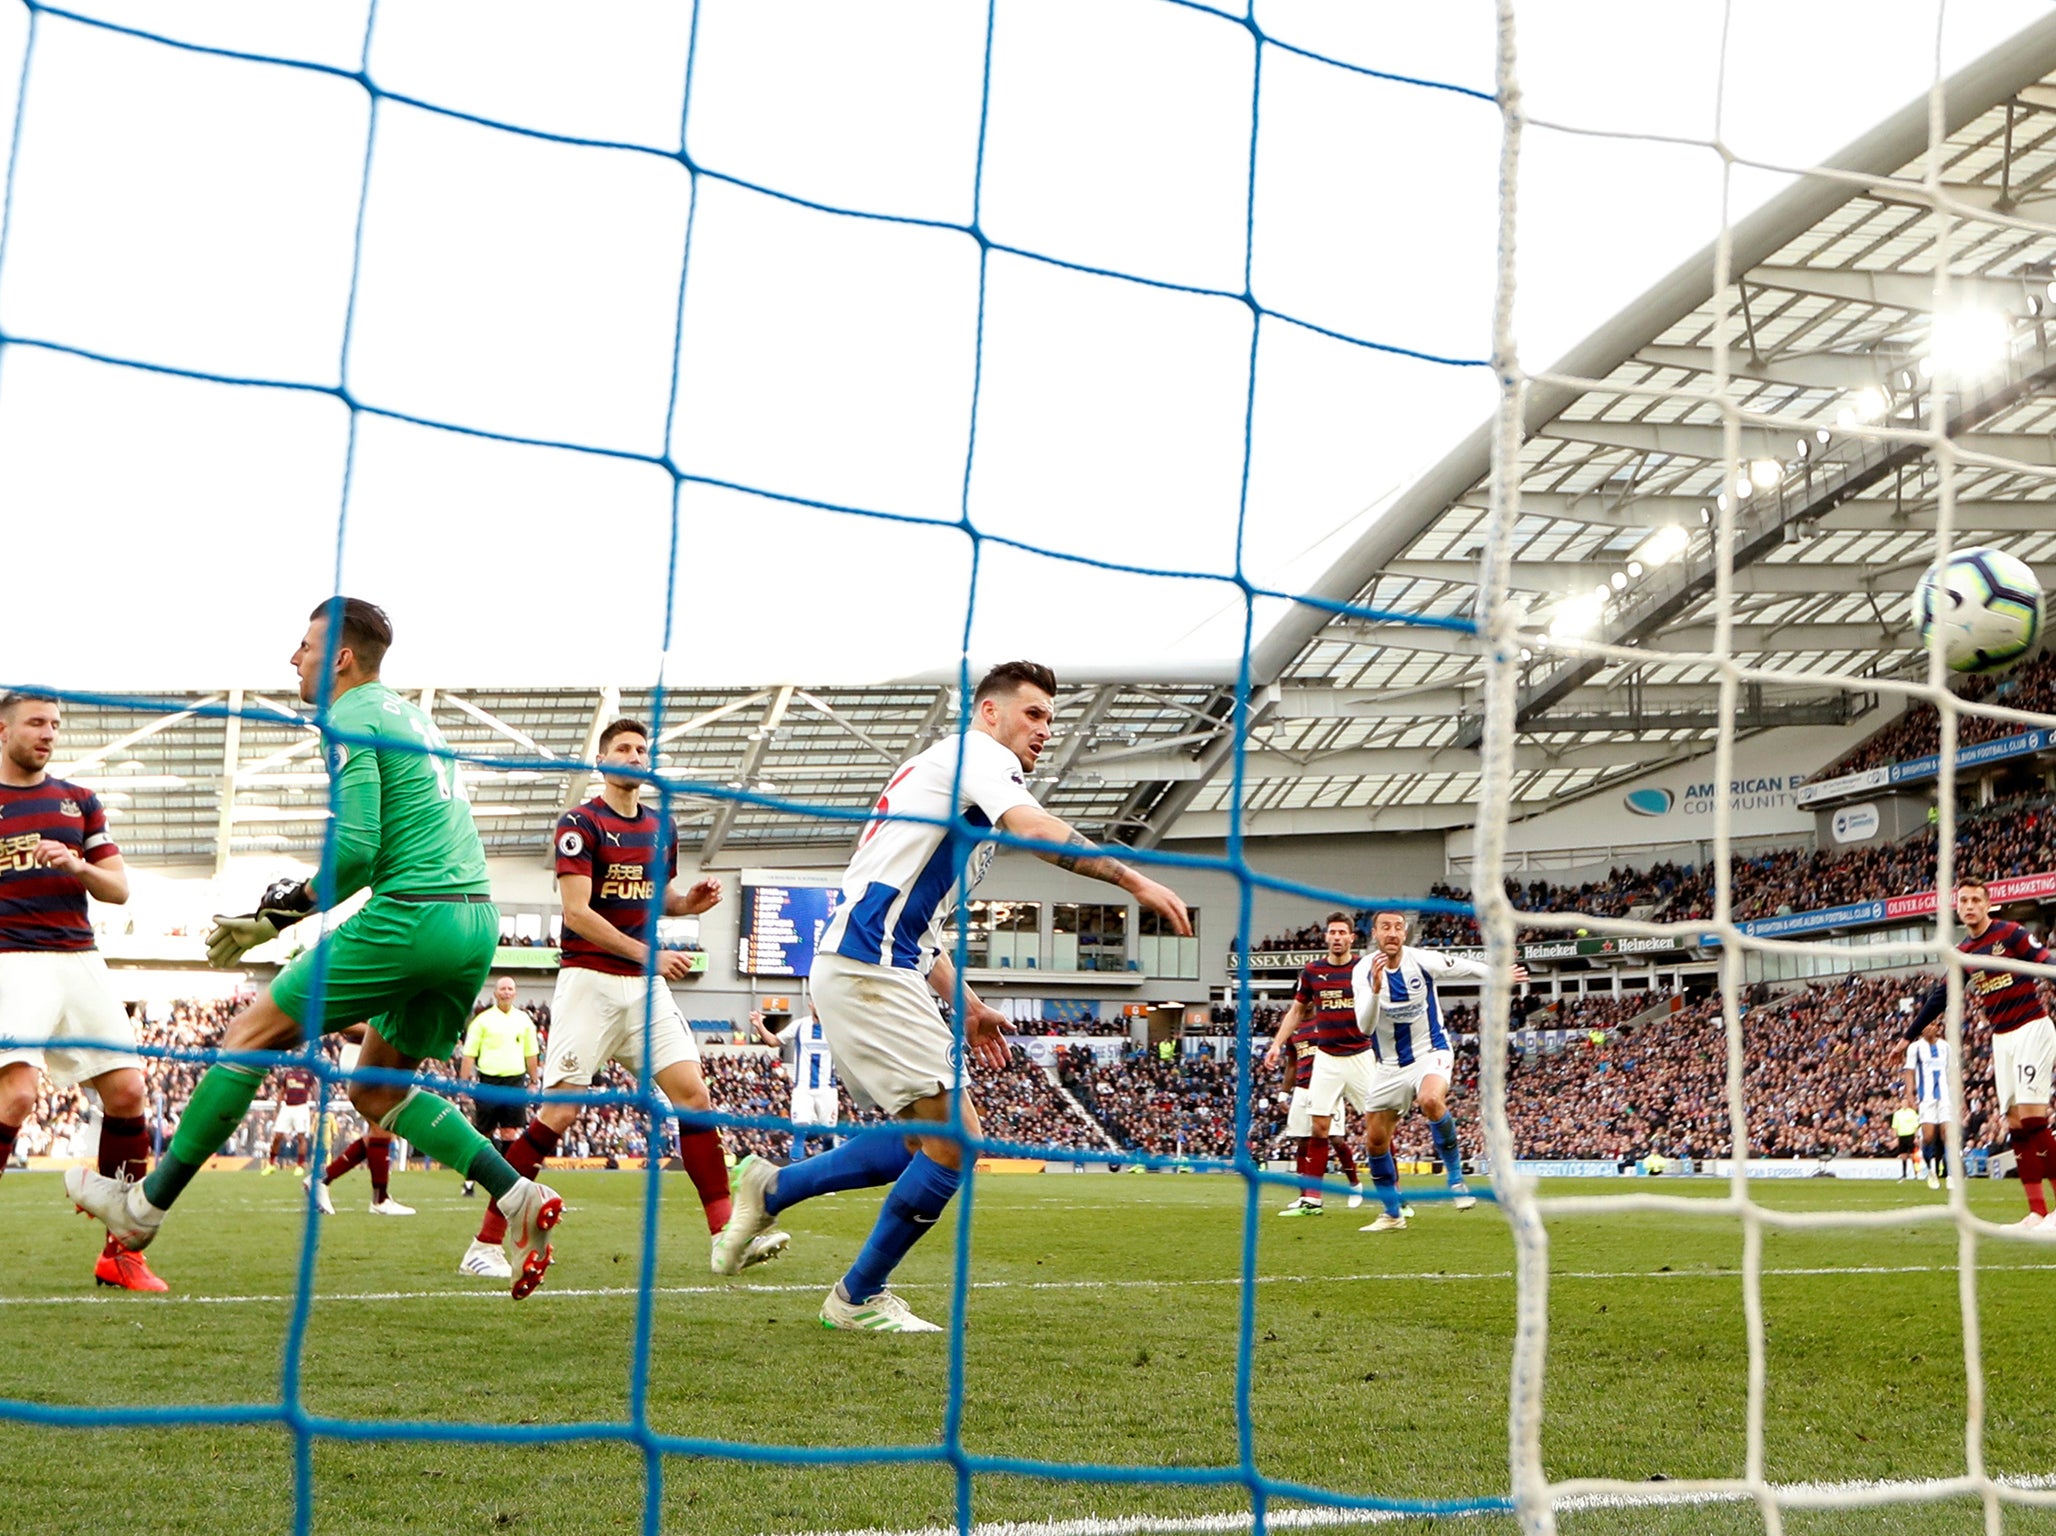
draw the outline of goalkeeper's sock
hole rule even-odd
[[[1388,1150],[1383,1153],[1369,1156],[1367,1160],[1375,1193],[1387,1215],[1395,1218],[1401,1216],[1401,1202],[1398,1185],[1398,1170],[1394,1154]]]
[[[219,1063],[207,1071],[195,1089],[168,1148],[142,1186],[145,1199],[159,1210],[168,1210],[204,1164],[229,1140],[245,1117],[263,1082],[263,1069],[236,1063]]]
[[[710,1234],[718,1234],[727,1226],[732,1210],[730,1184],[723,1147],[717,1131],[710,1127],[695,1128],[680,1120],[678,1124],[679,1156],[701,1202]]]
[[[797,1203],[822,1194],[894,1183],[913,1162],[915,1155],[901,1132],[881,1130],[852,1136],[833,1149],[782,1169],[765,1194],[766,1213],[775,1215]],[[869,1293],[859,1296],[852,1292],[852,1300],[862,1301]]]
[[[844,1294],[853,1302],[863,1302],[884,1289],[893,1271],[916,1242],[936,1223],[961,1183],[961,1171],[945,1167],[921,1153],[914,1155],[889,1191],[869,1238],[842,1282]]]
[[[2045,1172],[2036,1130],[2046,1130],[2046,1122],[2041,1122],[2035,1128],[2025,1122],[2009,1132],[2009,1141],[2016,1156],[2016,1172],[2031,1212],[2046,1217],[2048,1210],[2043,1184]]]
[[[1330,1138],[1331,1152],[1347,1181],[1353,1186],[1359,1186],[1361,1181],[1356,1160],[1346,1136],[1337,1135]]]
[[[509,1192],[522,1177],[450,1100],[411,1088],[402,1101],[379,1122],[383,1127],[412,1144],[426,1156],[464,1173],[465,1179],[484,1186],[495,1201]]]
[[[1302,1198],[1313,1203],[1322,1203],[1322,1193],[1317,1183],[1324,1178],[1330,1156],[1330,1143],[1328,1138],[1315,1136],[1308,1139],[1304,1176],[1316,1182],[1316,1187],[1302,1191]]]
[[[103,1116],[98,1152],[98,1171],[105,1176],[122,1176],[133,1180],[143,1178],[148,1166],[149,1144],[144,1116]]]
[[[1457,1127],[1453,1114],[1446,1110],[1441,1118],[1431,1122],[1429,1127],[1436,1152],[1442,1163],[1447,1183],[1452,1186],[1463,1182],[1462,1157]]]
[[[330,1183],[366,1161],[368,1154],[367,1138],[359,1137],[350,1142],[327,1166],[322,1176],[323,1183]]]

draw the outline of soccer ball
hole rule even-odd
[[[1925,650],[1939,628],[1946,666],[1959,673],[1987,673],[2006,669],[2034,650],[2041,636],[2044,602],[2042,590],[2032,570],[2019,558],[1999,549],[1981,547],[1958,551],[1924,574],[1914,594],[1912,614]]]

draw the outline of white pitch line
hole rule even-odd
[[[971,1291],[1086,1291],[1237,1287],[1241,1277],[1184,1279],[1076,1280],[1021,1281],[989,1280],[970,1282]],[[1259,1286],[1373,1283],[1460,1283],[1512,1281],[1513,1271],[1384,1273],[1257,1276]],[[315,1292],[316,1302],[379,1302],[448,1299],[503,1300],[504,1289],[482,1287],[343,1293]],[[1609,1281],[1661,1281],[1741,1278],[1740,1268],[1710,1268],[1649,1271],[1557,1271],[1552,1280]],[[1770,1277],[1870,1276],[1957,1272],[1956,1265],[1765,1267],[1760,1274]],[[652,1287],[653,1296],[694,1296],[745,1293],[818,1293],[824,1289],[818,1282],[778,1284],[750,1283]],[[294,1293],[255,1293],[235,1295],[163,1295],[154,1303],[223,1305],[292,1303]],[[0,1306],[121,1305],[126,1298],[96,1292],[34,1297],[0,1297]],[[530,1299],[636,1297],[637,1286],[540,1289]],[[2053,1271],[2056,1262],[1980,1266],[1980,1273]],[[896,1290],[941,1291],[950,1289],[950,1281],[900,1283]]]
[[[1197,1516],[1086,1517],[1040,1521],[981,1522],[972,1526],[972,1536],[1229,1536],[1254,1529],[1252,1514],[1240,1512]],[[1833,1499],[1862,1497],[1867,1504],[1885,1501],[1925,1502],[1955,1492],[1954,1480],[1928,1479],[1886,1482],[1805,1483],[1771,1485],[1775,1498],[1814,1507],[1831,1506]],[[1413,1511],[1315,1507],[1268,1511],[1265,1524],[1271,1530],[1317,1530],[1389,1524],[1411,1520],[1514,1519],[1509,1511],[1490,1510],[1431,1516]],[[1739,1489],[1682,1489],[1666,1494],[1652,1484],[1648,1493],[1588,1493],[1555,1497],[1551,1502],[1558,1513],[1661,1505],[1686,1506],[1751,1501],[1754,1495]],[[958,1536],[955,1526],[932,1526],[900,1530],[879,1527],[802,1534],[806,1536]],[[2056,1488],[2056,1474],[1993,1478],[2003,1488],[2024,1491]]]

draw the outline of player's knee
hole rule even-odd
[[[36,1071],[25,1064],[17,1064],[0,1070],[0,1123],[21,1125],[33,1111],[36,1095]]]
[[[105,1075],[96,1085],[99,1091],[105,1113],[112,1116],[131,1117],[143,1114],[147,1103],[143,1074],[139,1070],[127,1069]]]
[[[377,1124],[395,1109],[405,1096],[405,1090],[386,1084],[353,1082],[349,1086],[349,1098],[353,1106],[368,1123]]]
[[[1439,1096],[1432,1097],[1424,1094],[1419,1098],[1419,1107],[1424,1117],[1431,1122],[1441,1120],[1445,1115],[1447,1108],[1446,1100]]]
[[[924,1151],[931,1161],[945,1168],[960,1171],[964,1164],[963,1148],[955,1141],[938,1137],[923,1136],[918,1138],[919,1150]]]

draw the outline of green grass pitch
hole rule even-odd
[[[980,1178],[967,1343],[966,1444],[977,1453],[1154,1466],[1232,1464],[1242,1185],[1225,1177],[1049,1175]],[[1260,1238],[1253,1406],[1258,1460],[1268,1475],[1349,1492],[1421,1499],[1504,1494],[1514,1246],[1498,1211],[1427,1205],[1406,1233],[1359,1234],[1375,1207],[1283,1222],[1267,1189]],[[411,1173],[394,1181],[415,1219],[372,1218],[361,1174],[337,1185],[340,1215],[325,1220],[304,1376],[306,1405],[319,1414],[415,1420],[608,1421],[626,1417],[643,1181],[633,1174],[563,1174],[569,1207],[549,1287],[525,1304],[454,1271],[480,1211],[450,1175]],[[0,1180],[0,1226],[10,1258],[0,1283],[0,1396],[67,1405],[275,1401],[303,1217],[298,1180],[229,1172],[201,1178],[150,1255],[172,1295],[130,1296],[90,1285],[97,1229],[68,1212],[54,1174]],[[1746,1375],[1739,1223],[1731,1218],[1621,1215],[1554,1221],[1544,1462],[1552,1478],[1739,1476],[1745,1459]],[[819,1297],[856,1251],[878,1196],[846,1193],[791,1212],[792,1251],[751,1286],[710,1276],[704,1228],[685,1179],[666,1176],[650,1391],[652,1421],[665,1432],[820,1446],[929,1442],[939,1438],[948,1364],[942,1338],[832,1335],[815,1322]],[[1841,1483],[1960,1475],[1966,1395],[1953,1230],[1913,1225],[1766,1235],[1767,1466],[1773,1480]],[[15,1536],[114,1528],[175,1536],[284,1531],[291,1522],[291,1442],[280,1429],[56,1430],[9,1424],[4,1522]],[[640,1529],[641,1457],[623,1446],[509,1447],[323,1440],[315,1448],[317,1531],[575,1533]],[[941,1467],[796,1467],[672,1457],[665,1470],[665,1530],[698,1533],[903,1531],[950,1523],[952,1479]],[[2056,1468],[2050,1329],[2056,1243],[1982,1243],[1978,1284],[1989,1399],[1985,1454],[1994,1473],[2044,1477]],[[1084,1484],[997,1475],[977,1481],[978,1520],[1039,1522],[1247,1511],[1237,1490]],[[1763,1531],[1753,1506],[1570,1509],[1559,1517],[1567,1536]],[[1786,1515],[1792,1533],[1983,1531],[1975,1501]],[[1792,1209],[1893,1206],[1940,1199],[1918,1186],[1823,1182],[1759,1184],[1758,1199]],[[954,1255],[954,1216],[909,1259],[898,1286],[920,1312],[943,1319]],[[1319,1530],[1511,1532],[1510,1517],[1317,1525]],[[2020,1207],[2015,1186],[1978,1184],[1974,1208],[2005,1221]],[[2004,1530],[2056,1535],[2056,1510],[2014,1508]],[[1668,1192],[1717,1196],[1725,1186],[1690,1181]]]

